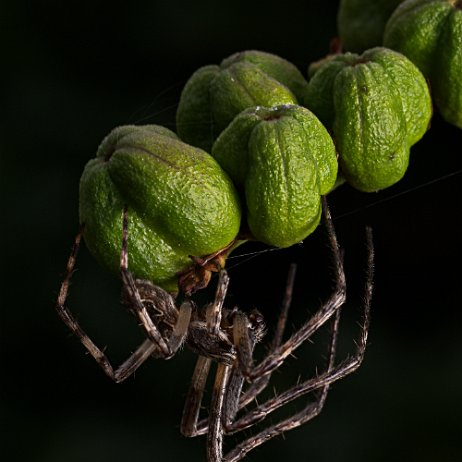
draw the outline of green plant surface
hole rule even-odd
[[[130,270],[136,277],[150,280],[170,290],[175,290],[177,273],[190,265],[189,255],[202,256],[218,251],[233,241],[239,231],[240,221],[240,206],[236,191],[229,178],[214,159],[203,151],[181,142],[173,132],[162,127],[150,125],[146,126],[122,126],[112,131],[101,143],[96,158],[89,161],[83,173],[80,184],[80,221],[85,224],[84,239],[91,253],[103,266],[114,272],[119,271],[122,230],[122,213],[124,205],[128,205]]]
[[[458,0],[407,0],[398,7],[388,21],[384,35],[384,45],[400,52],[407,56],[422,72],[429,80],[435,104],[439,111],[446,120],[462,129],[462,2]]]
[[[284,59],[272,54],[259,51],[250,50],[234,54],[223,60],[221,64],[205,66],[196,71],[187,82],[182,92],[176,116],[177,131],[181,139],[188,143],[210,152],[213,142],[232,120],[238,114],[244,109],[259,105],[268,107],[285,104],[297,104],[298,100],[306,90],[307,83],[298,69],[292,64]]]
[[[311,112],[300,106],[287,105],[270,108],[259,107],[248,109],[239,114],[222,133],[213,146],[212,154],[233,179],[245,198],[247,220],[250,230],[255,238],[270,245],[278,247],[288,247],[306,238],[316,227],[320,220],[321,202],[320,196],[331,190],[335,182],[337,174],[337,163],[335,149],[333,142],[326,129]]]
[[[422,137],[428,128],[432,112],[429,91],[424,78],[417,68],[405,56],[385,48],[377,47],[359,55],[350,53],[334,56],[319,67],[309,82],[305,105],[320,117],[321,121],[333,131],[333,135],[339,154],[339,161],[342,173],[350,184],[361,191],[370,192],[386,188],[394,184],[404,176],[409,162],[410,147]]]

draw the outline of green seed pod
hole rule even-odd
[[[214,65],[204,66],[194,73],[185,86],[182,93],[176,116],[177,130],[180,137],[186,142],[199,147],[209,152],[214,141],[225,127],[244,109],[260,105],[269,107],[284,104],[297,103],[297,98],[301,97],[306,90],[306,82],[302,75],[293,64],[275,55],[259,51],[245,51],[231,56],[222,61],[220,66]]]
[[[370,48],[382,45],[383,32],[387,21],[394,10],[403,0],[341,0],[340,3],[337,18],[337,22],[338,32],[344,49],[353,52],[360,53]]]
[[[428,128],[432,112],[431,101],[427,85],[423,76],[410,60],[398,53],[387,49],[378,47],[367,51],[360,56],[349,53],[332,58],[320,67],[309,82],[305,105],[314,112],[327,127],[332,129],[339,154],[339,160],[342,172],[350,184],[361,191],[376,191],[391,186],[402,178],[408,166],[410,147],[422,137]]]
[[[212,154],[229,174],[245,197],[247,209],[247,220],[250,230],[255,238],[270,245],[278,247],[288,247],[304,239],[315,229],[319,222],[321,210],[321,194],[326,194],[334,186],[337,174],[337,164],[334,144],[327,131],[315,116],[308,109],[295,105],[286,105],[269,108],[257,107],[248,109],[239,114],[221,134],[213,146]]]
[[[153,281],[168,290],[176,290],[177,273],[192,265],[188,255],[201,256],[219,251],[235,239],[240,227],[240,208],[238,196],[231,181],[212,156],[201,150],[181,142],[174,133],[165,128],[153,125],[142,126],[124,126],[114,129],[101,143],[96,158],[89,161],[84,170],[80,184],[80,221],[85,224],[84,237],[89,250],[102,265],[114,273],[119,271],[122,234],[122,216],[124,205],[128,206],[129,226],[128,243],[129,269],[136,277]]]
[[[447,121],[462,129],[462,0],[407,0],[396,9],[386,25],[384,36],[384,45],[400,52],[407,56],[422,72],[429,80],[436,107]]]

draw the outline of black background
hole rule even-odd
[[[325,55],[335,31],[336,2],[317,1],[295,2],[141,1],[104,3],[96,1],[41,2],[2,2],[1,46],[3,87],[1,137],[2,237],[1,256],[1,453],[5,460],[43,462],[204,460],[204,439],[185,439],[178,432],[182,406],[195,358],[186,350],[170,361],[149,361],[135,376],[119,386],[108,380],[56,317],[54,303],[78,222],[78,180],[84,165],[93,156],[101,139],[115,126],[130,123],[160,123],[173,128],[174,113],[182,86],[197,67],[217,62],[237,50],[259,49],[279,54],[305,70],[308,63]],[[268,443],[249,455],[247,460],[310,460],[314,462],[382,461],[456,462],[462,458],[462,357],[460,289],[461,163],[462,132],[434,115],[430,132],[413,148],[411,164],[404,181],[378,194],[361,194],[345,186],[329,196],[337,232],[345,253],[350,300],[343,315],[340,356],[353,352],[365,265],[364,226],[373,226],[376,249],[376,286],[369,346],[364,364],[356,374],[333,386],[324,411],[315,421]],[[231,279],[230,300],[246,309],[257,307],[267,316],[270,330],[282,294],[287,266],[292,260],[300,264],[291,325],[296,325],[326,297],[330,287],[329,258],[322,226],[302,244],[288,250],[262,253],[251,259],[237,258],[229,262]],[[84,250],[75,273],[69,304],[99,345],[108,345],[107,354],[116,361],[123,359],[142,337],[133,321],[118,304],[118,282],[104,273]],[[312,347],[305,348],[276,375],[277,389],[313,374],[314,358],[322,355],[322,338]],[[242,252],[262,249],[247,247]]]

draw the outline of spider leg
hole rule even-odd
[[[178,319],[174,327],[172,334],[168,340],[164,339],[161,333],[152,320],[146,308],[141,299],[139,292],[132,274],[128,269],[128,252],[127,248],[128,240],[128,207],[125,205],[123,213],[123,226],[122,245],[120,261],[120,269],[122,281],[133,303],[133,311],[143,327],[148,337],[158,348],[164,359],[169,359],[174,355],[185,339],[188,332],[188,328],[192,312],[192,306],[191,302],[187,300],[183,302],[179,309]]]
[[[218,363],[208,421],[207,444],[207,462],[224,462],[228,457],[223,458],[223,435],[228,433],[228,429],[233,427],[232,422],[237,414],[245,370],[250,370],[253,363],[252,355],[255,343],[249,332],[249,320],[244,313],[236,312],[233,322],[233,336],[237,351],[237,362],[232,366]],[[282,319],[277,328],[273,343],[280,343],[286,322],[287,309],[290,301],[285,300],[283,306]],[[335,340],[331,346],[331,352],[329,356],[329,369],[332,365],[334,356]],[[289,273],[289,281],[293,283],[294,270]],[[255,438],[251,438],[243,442],[252,442]],[[337,328],[335,328],[334,338],[336,338]],[[241,459],[247,453],[243,452]],[[326,400],[323,396],[319,399]],[[236,431],[242,430],[239,427]]]
[[[248,452],[270,439],[307,422],[315,417],[321,412],[326,400],[329,388],[329,384],[325,384],[321,389],[316,401],[308,403],[302,410],[291,416],[275,424],[240,443],[223,458],[223,462],[237,462],[246,456]],[[340,312],[337,312],[332,324],[332,333],[329,351],[328,363],[326,373],[332,370],[335,358],[335,354],[338,330],[338,325],[340,317]]]
[[[364,297],[364,316],[356,353],[353,357],[348,358],[337,366],[333,366],[335,355],[336,341],[338,329],[339,310],[334,319],[332,337],[327,370],[318,376],[299,384],[261,405],[234,423],[230,430],[240,431],[264,419],[267,415],[286,404],[310,392],[321,389],[320,394],[315,402],[310,403],[303,409],[294,415],[275,424],[240,443],[224,457],[223,462],[236,462],[240,460],[251,450],[272,438],[301,425],[318,415],[325,402],[330,384],[355,371],[360,365],[364,357],[370,320],[370,309],[373,285],[373,258],[372,237],[370,229],[367,230],[368,256],[367,278]]]
[[[118,367],[114,373],[115,380],[118,384],[123,381],[129,377],[157,350],[157,346],[148,339],[146,339],[124,362]]]
[[[199,357],[196,366],[184,409],[182,422],[181,431],[184,436],[193,437],[206,434],[209,430],[210,417],[199,420],[199,412],[208,373],[209,373],[211,362],[210,358]],[[227,433],[227,428],[233,421],[239,409],[241,392],[244,381],[244,377],[238,365],[234,364],[231,369],[227,382],[224,399],[221,412],[222,416],[221,418],[225,433]]]
[[[214,300],[214,302],[208,307],[206,317],[207,325],[207,329],[211,335],[218,335],[220,328],[222,317],[222,310],[229,284],[229,277],[226,271],[220,271],[219,279]]]
[[[207,444],[207,462],[222,462],[223,458],[223,438],[224,434],[223,419],[223,413],[226,393],[232,367],[228,365],[219,363],[217,366],[217,370],[213,388],[212,397],[208,421]]]
[[[149,341],[145,341],[120,367],[115,370],[107,357],[104,353],[91,339],[85,332],[67,307],[66,302],[68,296],[70,283],[81,241],[84,229],[84,225],[82,223],[75,238],[72,250],[67,263],[66,275],[61,285],[56,305],[57,312],[61,319],[75,336],[76,336],[106,374],[110,378],[116,382],[121,382],[131,375],[150,355],[157,347]]]
[[[251,336],[249,318],[243,313],[238,311],[234,314],[233,321],[233,343],[236,349],[237,357],[229,372],[229,375],[224,392],[223,401],[221,404],[221,414],[220,419],[221,431],[226,431],[226,427],[233,422],[239,409],[239,402],[244,382],[244,375],[243,371],[250,371],[253,365],[253,351],[257,340]],[[209,430],[208,435],[210,436],[212,423],[209,421]],[[212,407],[214,406],[212,397]]]
[[[344,303],[346,299],[346,283],[342,257],[333,225],[331,216],[327,204],[324,198],[323,205],[326,226],[330,244],[330,248],[333,256],[335,285],[333,293],[317,312],[297,331],[285,342],[273,351],[260,363],[253,368],[246,376],[248,380],[252,381],[277,369],[285,360],[289,356],[316,331],[329,320]]]
[[[211,363],[211,359],[199,355],[194,371],[192,379],[185,402],[180,427],[180,432],[187,437],[194,437],[206,433],[207,429],[199,431],[198,426],[199,414],[208,375],[210,370]]]
[[[221,407],[221,421],[224,429],[224,433],[228,433],[228,429],[232,424],[239,409],[241,392],[245,379],[237,363],[232,366],[227,382],[224,399],[224,403]],[[209,432],[210,424],[210,417],[204,418],[198,421],[199,408],[198,407],[195,415],[194,428],[193,433],[187,434],[182,431],[185,436],[198,436],[203,435]],[[198,377],[201,372],[200,368],[199,359],[194,373],[192,387],[195,386],[195,382],[194,377]],[[206,377],[204,377],[204,381],[199,390],[202,390],[201,397],[202,398]],[[210,361],[208,365],[210,368]]]
[[[285,292],[277,325],[269,350],[270,354],[274,352],[281,344],[288,317],[288,312],[291,304],[296,271],[296,265],[292,264],[289,269]],[[252,402],[267,386],[271,377],[271,372],[254,380],[245,391],[240,398],[239,403],[239,409],[243,408]]]
[[[254,400],[259,393],[268,385],[271,374],[263,376],[251,383],[245,392],[241,395],[242,388],[244,383],[244,377],[238,363],[232,369],[227,388],[223,410],[223,424],[226,432],[233,422],[238,411]],[[191,396],[188,394],[182,421],[182,433],[187,436],[199,436],[208,432],[208,417],[198,422],[199,407],[196,407],[195,420],[192,416],[192,409],[190,403],[198,399],[194,395],[200,393],[201,400],[210,365],[210,360],[207,365],[207,373],[203,372],[205,358],[199,358],[195,369],[191,386]],[[292,264],[289,269],[288,277],[280,314],[269,352],[273,350],[280,345],[287,320],[288,311],[291,303],[296,270],[296,265]],[[240,360],[240,364],[252,363],[253,345],[249,345],[250,341],[246,325],[248,321],[242,315],[233,321],[235,325],[234,340]],[[245,344],[240,349],[238,344]],[[200,407],[200,402],[196,405]]]
[[[204,356],[199,356],[195,368],[192,379],[186,398],[180,428],[181,433],[185,436],[192,437],[204,434],[208,431],[208,418],[199,422],[199,417],[200,409],[208,375],[210,370],[212,359]],[[222,310],[229,283],[229,277],[224,270],[220,272],[219,279],[215,295],[214,302],[207,307],[206,311],[207,333],[208,336],[218,336],[222,317]]]
[[[298,384],[260,405],[237,420],[229,427],[229,433],[233,433],[241,431],[265,419],[271,413],[288,403],[308,393],[319,390],[318,396],[315,402],[310,402],[301,412],[305,412],[311,416],[307,421],[319,413],[325,401],[330,383],[340,378],[333,379],[330,375],[334,373],[339,367],[335,368],[334,367],[338,329],[340,317],[340,311],[337,312],[332,320],[331,339],[329,349],[327,367],[323,373],[314,378]],[[291,421],[292,417],[287,420]]]

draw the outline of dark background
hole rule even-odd
[[[186,350],[170,361],[148,361],[133,378],[118,386],[106,378],[76,339],[70,336],[53,309],[70,247],[78,225],[78,181],[84,165],[93,156],[101,139],[115,126],[130,123],[160,123],[173,128],[174,113],[182,86],[197,67],[217,62],[237,50],[259,49],[279,54],[305,70],[308,63],[325,55],[336,32],[335,17],[338,2],[314,1],[219,2],[211,1],[58,2],[45,0],[32,2],[2,2],[1,50],[3,83],[1,138],[2,237],[1,256],[1,455],[8,461],[44,462],[204,460],[204,439],[185,439],[178,431],[182,405],[194,363],[194,355]],[[343,314],[340,357],[354,351],[365,262],[364,226],[373,226],[376,249],[376,286],[369,346],[364,364],[356,374],[333,386],[323,414],[312,422],[268,443],[248,456],[248,461],[309,459],[314,462],[381,461],[457,462],[462,458],[462,321],[460,297],[461,156],[462,132],[434,116],[431,129],[413,149],[410,168],[403,182],[378,194],[360,194],[346,186],[329,196],[339,238],[345,252],[350,301]],[[327,296],[330,285],[330,262],[322,226],[305,243],[288,250],[262,253],[252,259],[238,258],[230,261],[230,301],[246,309],[257,307],[267,316],[270,330],[281,298],[289,262],[300,263],[291,327],[300,323]],[[84,250],[75,273],[69,304],[99,345],[108,345],[107,352],[115,361],[123,359],[142,337],[130,316],[118,304],[118,282],[104,273]],[[276,375],[277,389],[313,374],[315,358],[322,356],[322,335],[316,345],[305,348]],[[261,250],[249,247],[241,251]]]

